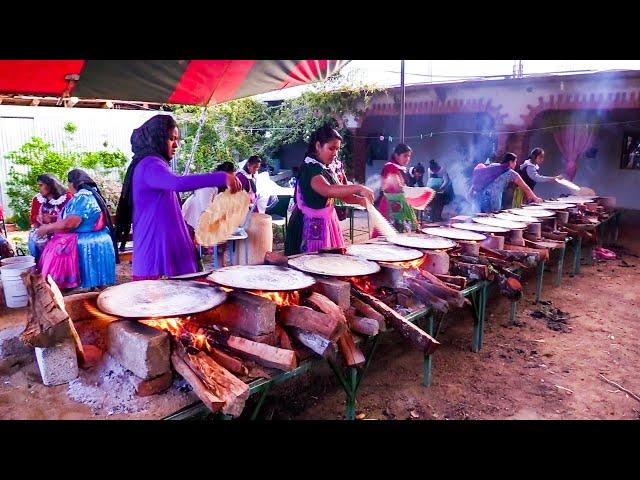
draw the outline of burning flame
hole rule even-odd
[[[300,305],[300,296],[298,292],[294,291],[295,292],[251,292],[252,294],[266,298],[273,302],[278,306],[295,305]]]
[[[420,258],[412,261],[402,262],[394,262],[393,264],[400,267],[408,269],[417,269],[421,267],[425,262],[427,257],[425,256],[424,256]]]
[[[377,291],[377,286],[367,277],[351,277],[350,280],[351,284],[356,287],[360,290],[364,292],[372,295],[376,295]]]
[[[179,317],[159,318],[141,320],[141,322],[153,328],[166,331],[178,340],[179,340],[184,336],[188,336],[190,346],[198,350],[206,351],[210,351],[212,348],[205,335],[191,331],[193,328],[197,328],[197,326],[191,326],[189,323],[192,317],[189,316],[180,318]]]

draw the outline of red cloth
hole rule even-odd
[[[585,126],[580,126],[575,125],[565,127],[552,133],[565,162],[565,173],[570,181],[574,180],[577,170],[577,165],[578,157],[591,145],[594,135],[593,129]]]

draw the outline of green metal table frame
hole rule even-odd
[[[474,324],[472,340],[472,350],[475,354],[481,350],[484,336],[484,327],[486,315],[486,307],[488,296],[488,287],[490,282],[484,280],[479,281],[460,292],[471,301],[471,308],[474,319]],[[446,314],[440,314],[436,324],[436,313],[432,311],[427,315],[426,330],[428,334],[437,339],[441,327],[446,317]],[[432,358],[433,354],[425,356],[423,368],[423,385],[427,387],[431,385]]]
[[[541,260],[536,266],[536,290],[535,303],[537,304],[540,300],[542,291],[544,274],[544,269],[546,264],[546,260]],[[515,324],[517,315],[517,307],[518,301],[512,301],[510,307],[510,313],[509,318],[511,324]],[[521,274],[524,269],[516,268],[511,270],[515,273]]]
[[[364,211],[366,210],[362,208],[363,207],[346,204],[341,206],[343,206],[347,208],[349,212],[349,236],[352,245],[353,243],[354,235],[354,231],[356,231],[369,234],[370,229],[369,228],[369,217],[367,214],[367,231],[359,230],[354,228],[354,214],[355,210]]]

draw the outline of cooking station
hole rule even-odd
[[[2,333],[3,350],[22,355],[27,365],[37,364],[42,381],[66,404],[71,400],[91,406],[91,415],[119,418],[158,418],[179,419],[215,415],[230,419],[241,415],[250,396],[259,395],[248,416],[256,419],[270,389],[327,361],[346,394],[346,418],[355,419],[357,393],[383,335],[395,330],[406,344],[423,352],[423,385],[429,386],[439,330],[451,310],[470,307],[474,320],[471,350],[477,352],[482,348],[486,307],[492,285],[512,302],[512,322],[522,293],[522,271],[537,267],[536,303],[540,298],[543,273],[551,252],[558,252],[557,285],[561,276],[566,245],[574,245],[574,268],[579,262],[583,239],[594,244],[604,235],[604,221],[618,222],[609,198],[568,198],[490,215],[453,219],[449,224],[425,227],[420,233],[380,238],[343,249],[287,257],[268,251],[262,264],[225,267],[195,279],[130,282],[100,292],[62,297],[55,285],[34,274],[26,274],[30,297],[29,322],[24,332]],[[29,387],[12,387],[28,396]]]

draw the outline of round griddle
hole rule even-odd
[[[380,271],[380,267],[377,263],[369,261],[359,257],[348,255],[321,253],[323,254],[310,254],[288,259],[288,265],[302,271],[319,275],[338,277],[351,277],[368,275],[376,273]]]
[[[564,210],[570,208],[575,207],[575,204],[566,203],[554,202],[545,202],[539,206],[542,207],[540,208],[547,210]]]
[[[225,287],[246,290],[275,291],[290,291],[308,288],[316,283],[314,278],[299,271],[286,267],[271,265],[236,265],[218,269],[206,278]]]
[[[491,217],[474,217],[472,220],[477,223],[486,225],[493,226],[510,229],[510,230],[517,229],[523,229],[527,227],[527,224],[522,222],[502,219]]]
[[[486,239],[487,237],[480,233],[448,227],[430,227],[422,229],[424,233],[450,239],[469,241],[481,241]]]
[[[506,212],[501,212],[494,214],[495,219],[496,218],[513,221],[527,223],[539,223],[540,219],[522,214],[517,214]]]
[[[438,236],[404,234],[388,237],[387,241],[401,246],[426,250],[447,249],[455,247],[457,245],[455,241]]]
[[[205,277],[214,271],[211,269],[208,270],[186,274],[175,276],[169,277],[170,280],[186,280]]]
[[[582,204],[587,203],[591,203],[595,202],[594,197],[568,196],[570,197],[559,197],[558,201],[570,203]]]
[[[148,318],[181,316],[206,311],[223,303],[228,295],[220,289],[203,283],[193,281],[165,280],[145,280],[126,283],[110,287],[101,292],[97,300],[97,305],[101,311],[116,316],[130,318]]]
[[[495,226],[487,225],[476,223],[455,223],[451,225],[454,228],[473,231],[477,232],[490,233],[506,233],[510,230],[505,228]]]
[[[358,244],[352,245],[347,248],[347,254],[357,256],[371,261],[386,262],[403,262],[412,261],[420,258],[424,255],[421,251],[390,244],[384,244],[370,243],[368,244]]]
[[[554,216],[555,214],[552,212],[539,209],[528,208],[516,209],[511,209],[507,211],[509,212],[518,215],[528,216],[529,217],[542,218]]]

